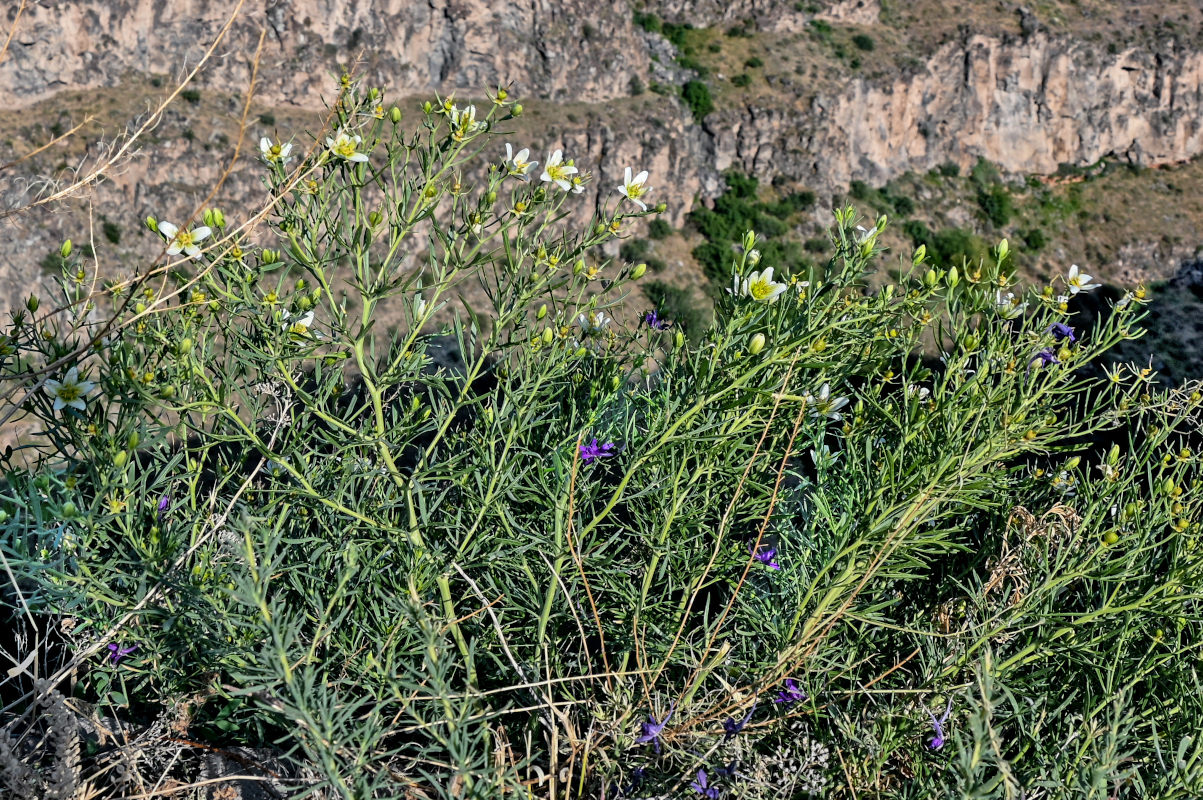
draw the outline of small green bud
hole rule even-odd
[[[521,116],[524,110],[523,105],[521,104],[517,104],[513,106],[511,113],[514,117]]]
[[[140,437],[138,431],[132,431],[127,438],[127,448],[131,450],[135,449],[140,441]]]
[[[542,342],[545,346],[549,346],[553,343],[554,337],[554,333],[552,327],[545,327],[541,335]]]
[[[947,276],[947,284],[950,289],[955,287],[959,282],[959,270],[954,266],[949,269]]]
[[[997,250],[998,255],[997,260],[1000,265],[1009,253],[1009,242],[1005,238],[1000,241]]]
[[[118,469],[123,469],[127,463],[128,457],[127,451],[123,450],[116,454],[113,460],[114,466]]]
[[[202,216],[202,220],[206,226],[216,226],[215,217],[212,209],[206,209]]]
[[[153,216],[149,216],[145,218],[145,223],[149,230],[153,232],[158,232],[158,223],[157,219]]]
[[[389,112],[389,116],[391,121],[394,125],[399,124],[402,118],[402,111],[396,106],[392,106]]]
[[[160,391],[160,396],[166,399],[169,399],[175,396],[176,391],[174,386],[167,384],[162,387]]]
[[[935,287],[939,281],[939,275],[935,269],[930,269],[924,274],[923,281],[924,285],[930,289]]]
[[[752,355],[757,355],[762,351],[766,343],[766,339],[763,333],[757,333],[752,337],[748,346],[748,352]]]
[[[600,223],[595,226],[593,230],[595,235],[600,235],[604,234],[606,230],[606,226]]]
[[[573,270],[573,275],[579,275],[583,273],[586,267],[585,261],[579,259],[574,263]]]
[[[380,212],[376,211],[373,211],[368,214],[368,220],[369,224],[373,227],[379,225],[383,218]]]
[[[583,357],[587,355],[588,351],[586,347],[582,346],[575,351],[575,355],[578,357]]]
[[[1070,470],[1074,469],[1080,465],[1081,459],[1078,455],[1068,460],[1065,465],[1065,470]]]
[[[685,337],[682,331],[678,330],[675,334],[674,338],[674,342],[675,348],[679,349],[683,347],[685,343]]]
[[[0,524],[6,522],[9,516],[6,510],[0,509]]]
[[[659,202],[653,209],[658,213],[664,213],[667,209],[667,204],[663,202]]]
[[[433,109],[433,104],[428,100],[423,103],[422,109],[425,114],[430,114]]]
[[[1063,362],[1067,361],[1071,359],[1073,355],[1072,351],[1067,346],[1063,346],[1057,353],[1058,359]]]
[[[379,88],[375,87],[370,87],[368,94],[369,99],[374,101],[380,96],[380,92]]]
[[[542,304],[538,310],[536,315],[536,319],[540,320],[544,319],[547,313],[547,304]]]
[[[918,248],[914,252],[912,260],[913,265],[917,266],[925,260],[926,256],[926,247],[924,244],[920,244]]]
[[[61,512],[63,517],[67,519],[74,518],[79,513],[74,503],[67,501],[62,506]]]
[[[1120,452],[1120,448],[1118,444],[1113,444],[1108,453],[1106,461],[1109,465],[1114,466],[1118,463]]]
[[[632,280],[638,280],[645,274],[647,267],[647,263],[638,263],[633,269],[630,276]]]
[[[754,248],[756,241],[755,232],[749,230],[744,233],[742,240],[743,247],[745,252],[752,250]]]
[[[261,257],[262,263],[267,264],[271,264],[277,262],[280,258],[279,252],[271,249],[263,249]]]
[[[147,308],[146,304],[142,302],[138,302],[135,306],[135,310],[136,314],[141,314],[145,312]]]
[[[25,305],[29,312],[32,313],[36,312],[39,308],[40,302],[37,296],[31,294],[27,299]]]
[[[216,227],[223,228],[226,226],[226,220],[223,212],[219,209],[213,209],[213,217]]]
[[[300,311],[305,312],[310,310],[313,306],[313,304],[310,300],[308,296],[302,296],[298,302],[298,306]]]
[[[68,239],[63,242],[60,248],[60,254],[63,259],[65,259],[69,257],[72,251],[72,241]]]
[[[621,385],[621,381],[618,375],[613,375],[611,378],[609,383],[611,391],[617,391]]]

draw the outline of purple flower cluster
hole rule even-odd
[[[931,750],[939,750],[944,746],[946,738],[943,726],[946,723],[951,712],[952,699],[950,698],[944,714],[938,719],[935,716],[929,709],[928,712],[933,728],[933,735],[929,740],[928,745]]]
[[[789,678],[784,681],[784,688],[779,691],[778,696],[774,699],[774,703],[789,705],[807,699],[807,695],[805,691],[799,687],[795,679]]]
[[[759,549],[753,544],[752,553],[754,558],[761,563],[773,570],[778,570],[782,567],[774,559],[777,548]]]
[[[617,454],[614,451],[616,444],[609,442],[599,445],[598,440],[594,437],[589,444],[583,444],[579,446],[579,452],[581,460],[587,464],[592,462],[596,459],[610,457]]]
[[[1046,348],[1037,352],[1030,361],[1028,365],[1040,362],[1041,367],[1047,366],[1051,364],[1061,363],[1051,348]]]
[[[122,658],[138,648],[135,644],[125,648],[120,647],[117,643],[109,643],[106,648],[111,652],[108,657],[112,664],[118,664]]]
[[[661,721],[657,722],[656,718],[649,714],[649,722],[642,723],[642,733],[636,740],[637,743],[644,743],[651,742],[657,755],[660,753],[660,748],[659,737],[672,715],[674,710],[675,704],[670,705],[669,711]]]
[[[737,721],[732,717],[728,717],[723,723],[724,733],[724,741],[728,741],[741,732],[750,720],[756,708],[755,702],[745,716],[741,719]]]
[[[644,315],[643,321],[650,329],[657,330],[664,330],[671,326],[672,323],[659,317],[657,310],[653,309]]]
[[[1067,340],[1071,343],[1075,343],[1077,340],[1074,329],[1067,324],[1060,322],[1056,322],[1049,327],[1048,332],[1059,342]]]

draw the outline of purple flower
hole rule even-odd
[[[169,507],[170,503],[170,495],[163,495],[160,499],[157,505],[157,514],[156,521],[161,521]]]
[[[579,446],[580,457],[583,462],[590,463],[595,459],[599,458],[610,457],[617,454],[613,452],[615,445],[609,442],[599,445],[597,439],[593,438],[589,444],[583,444]]]
[[[1051,364],[1055,364],[1060,363],[1058,358],[1050,348],[1046,348],[1037,352],[1032,358],[1029,363],[1029,368],[1030,365],[1039,361],[1041,367],[1047,366]]]
[[[755,702],[747,713],[741,720],[737,721],[732,717],[729,717],[724,721],[723,726],[725,732],[724,737],[724,741],[728,741],[741,732],[750,720],[756,708]]]
[[[106,648],[110,651],[109,659],[114,664],[118,664],[120,660],[130,653],[137,649],[136,644],[126,648],[122,648],[116,643],[109,643]]]
[[[931,719],[934,734],[929,740],[928,745],[931,750],[939,750],[945,745],[945,734],[943,726],[947,721],[951,711],[952,699],[950,698],[944,713],[938,720],[930,710],[926,711]]]
[[[1051,333],[1058,342],[1068,339],[1069,343],[1075,343],[1077,339],[1073,328],[1067,324],[1060,322],[1055,322],[1049,328],[1047,333]]]
[[[794,679],[789,678],[785,680],[783,689],[779,691],[778,696],[774,700],[775,703],[790,705],[796,702],[807,699],[807,693],[799,687]]]
[[[653,309],[644,315],[643,322],[650,328],[656,330],[666,330],[672,323],[660,318],[656,310]]]
[[[649,714],[649,722],[642,723],[642,735],[636,739],[636,743],[642,743],[651,742],[657,755],[661,753],[660,748],[659,737],[661,733],[671,717],[674,710],[675,704],[672,704],[668,713],[660,722],[656,721],[655,717]]]
[[[738,764],[738,758],[729,762],[726,766],[722,766],[714,769],[714,772],[717,777],[730,778],[736,777],[736,771]]]
[[[753,544],[753,557],[758,561],[764,564],[771,569],[776,570],[781,569],[780,564],[773,560],[776,552],[776,548],[771,548],[762,550],[758,550]]]
[[[620,794],[633,794],[641,787],[645,780],[646,775],[646,771],[644,767],[635,767],[631,773],[631,783],[624,789],[620,789]]]
[[[699,769],[695,780],[690,785],[693,790],[704,797],[714,799],[718,798],[720,793],[718,788],[709,785],[707,774],[704,769]]]

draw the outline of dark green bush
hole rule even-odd
[[[653,13],[647,12],[635,12],[633,15],[633,21],[637,26],[650,33],[660,33],[662,29],[661,21],[658,16]]]
[[[745,60],[744,65],[747,68],[754,69],[764,67],[764,62],[759,56],[754,56]]]
[[[648,235],[651,239],[658,240],[666,238],[672,234],[673,230],[670,224],[665,220],[660,218],[656,218],[649,223],[648,230]]]
[[[731,80],[732,85],[740,88],[744,88],[750,85],[752,81],[752,77],[745,73],[741,73],[733,76]]]
[[[682,88],[681,97],[697,121],[701,122],[715,108],[709,88],[704,82],[697,80],[690,80]]]
[[[985,218],[996,227],[1003,227],[1009,223],[1013,212],[1013,203],[1009,192],[1005,186],[996,184],[988,188],[977,190],[976,200]]]
[[[866,52],[871,52],[875,50],[875,40],[870,36],[863,33],[858,33],[853,36],[851,42],[860,50]]]
[[[187,88],[180,91],[179,96],[182,99],[190,103],[195,104],[199,103],[201,96],[201,94],[199,90],[191,88]]]

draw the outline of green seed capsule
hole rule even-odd
[[[60,248],[60,256],[65,259],[69,257],[72,251],[72,241],[68,239],[63,242]]]
[[[647,267],[647,263],[640,263],[634,267],[631,273],[631,280],[637,280],[645,274]]]
[[[114,466],[118,469],[122,469],[126,465],[128,458],[128,453],[123,450],[116,454],[113,460]]]

